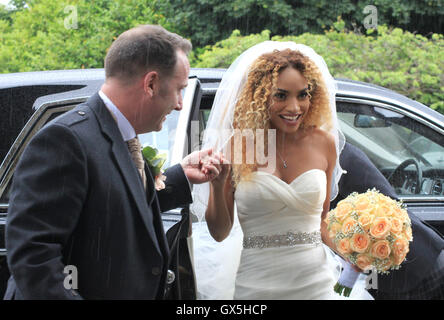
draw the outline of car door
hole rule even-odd
[[[426,117],[422,117],[398,106],[356,98],[338,97],[337,102],[337,108],[339,123],[347,141],[364,151],[373,163],[390,182],[399,197],[413,213],[430,224],[444,234],[444,132],[443,128],[430,121]]]

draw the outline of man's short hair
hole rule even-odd
[[[168,31],[162,27],[157,25],[142,25],[126,31],[119,36],[111,45],[105,58],[105,70],[106,78],[114,77],[126,82],[130,82],[150,71],[155,70],[168,77],[173,74],[177,59],[176,52],[181,49],[186,55],[191,51],[192,47],[191,42],[176,34]]]

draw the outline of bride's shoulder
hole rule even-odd
[[[319,128],[315,128],[313,127],[310,132],[311,140],[312,145],[316,145],[320,148],[322,152],[333,157],[336,155],[336,151],[335,140],[334,135],[326,131]]]
[[[333,134],[331,134],[331,133],[316,127],[311,127],[308,133],[311,137],[311,138],[328,146],[334,145],[335,144],[335,140]]]

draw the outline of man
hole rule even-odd
[[[6,232],[6,244],[8,252],[8,264],[11,274],[5,298],[28,299],[163,299],[169,256],[169,251],[159,212],[192,203],[189,182],[200,183],[209,181],[208,169],[213,177],[218,174],[216,165],[199,166],[199,157],[207,156],[211,151],[194,153],[166,171],[166,188],[156,194],[152,175],[143,162],[136,134],[161,130],[166,116],[172,111],[182,109],[182,91],[187,85],[189,66],[187,55],[191,49],[190,42],[158,26],[147,25],[128,30],[119,36],[110,48],[105,59],[106,80],[100,91],[84,103],[53,121],[37,133],[26,148],[16,169],[12,190]],[[71,289],[64,273],[65,266],[74,266],[77,270],[78,290]]]
[[[410,212],[409,213],[412,224],[413,240],[410,244],[410,249],[405,261],[399,270],[392,271],[387,275],[378,275],[377,289],[368,290],[375,299],[444,299],[444,239],[442,235]],[[353,192],[363,193],[370,189],[375,188],[384,194],[394,199],[397,199],[396,193],[385,178],[362,151],[347,142],[340,156],[340,162],[343,169],[348,172],[341,177],[339,184],[339,194],[331,205],[333,209],[338,202]]]

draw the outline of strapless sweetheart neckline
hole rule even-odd
[[[287,182],[271,173],[269,173],[265,171],[256,171],[253,173],[268,175],[278,180],[284,184],[289,186],[293,184],[294,182],[298,180],[305,175],[310,172],[315,171],[319,171],[324,173],[325,175],[325,171],[322,170],[317,168],[313,168],[315,169],[310,169],[302,173],[291,181],[292,182],[288,183]]]

